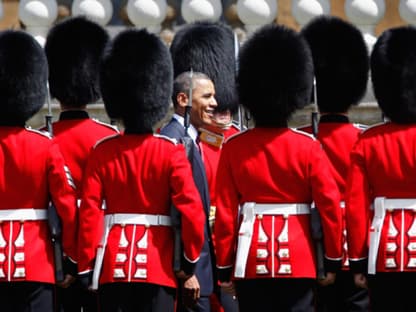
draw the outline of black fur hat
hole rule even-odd
[[[234,34],[231,28],[225,24],[220,22],[198,21],[193,23],[187,24],[176,33],[171,44],[170,49],[174,66],[174,75],[175,77],[181,73],[188,71],[192,68],[196,72],[200,72],[204,73],[210,77],[214,83],[216,92],[216,98],[218,105],[218,110],[223,111],[229,109],[233,112],[237,111],[238,104],[235,81],[236,69],[236,51]]]
[[[270,127],[286,125],[288,120],[295,111],[304,107],[310,103],[310,96],[312,91],[314,70],[311,52],[306,41],[300,34],[289,28],[280,25],[273,24],[264,26],[255,32],[243,45],[239,57],[239,71],[237,79],[237,86],[240,103],[250,111],[256,122],[256,126],[265,127]]]
[[[313,57],[316,81],[317,93],[317,104],[321,112],[334,113],[346,112],[353,105],[358,105],[360,101],[365,94],[367,86],[369,71],[369,56],[367,47],[361,31],[352,24],[334,16],[321,15],[310,21],[301,31],[305,37],[309,44]]]
[[[385,31],[381,34],[373,48],[371,56],[371,74],[374,93],[379,106],[383,112],[391,121],[399,123],[416,123],[416,28],[413,26],[401,26],[403,27],[392,28]]]
[[[45,103],[47,92],[48,66],[46,58],[43,49],[34,37],[22,31],[6,30],[0,33],[0,107],[1,112],[0,117],[0,125],[24,125],[26,121],[38,112]]]
[[[55,98],[62,104],[72,107],[80,107],[97,101],[101,96],[98,79],[100,60],[104,49],[109,39],[107,32],[102,26],[82,16],[76,16],[64,20],[53,26],[50,30],[46,38],[45,49],[49,65],[49,84],[51,96]]]
[[[156,123],[165,117],[169,107],[173,84],[173,67],[168,48],[157,36],[148,32],[144,29],[128,29],[121,32],[114,38],[104,56],[100,77],[100,83],[103,99],[107,113],[110,118],[121,119],[127,132],[136,133],[144,133],[151,132]]]

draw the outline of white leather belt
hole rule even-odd
[[[310,214],[310,204],[300,204],[296,203],[284,204],[261,204],[249,202],[243,205],[242,213],[244,214],[246,210],[250,209],[254,209],[254,214],[259,215],[291,215]]]
[[[383,225],[386,213],[386,210],[401,210],[405,209],[416,210],[416,198],[410,199],[409,198],[403,199],[388,199],[384,197],[377,197],[374,201],[374,215],[370,229],[369,253],[368,260],[368,274],[376,274],[376,264],[378,251],[380,242],[380,238]]]
[[[128,224],[160,226],[170,226],[172,225],[170,216],[161,215],[143,214],[109,214],[104,217],[110,219],[111,224]]]
[[[112,226],[115,224],[126,225],[128,224],[133,225],[158,226],[171,226],[171,220],[170,216],[163,215],[143,214],[129,214],[117,213],[115,214],[109,214],[105,215],[104,229],[100,244],[97,248],[96,256],[93,274],[92,283],[92,289],[97,291],[99,284],[99,278],[101,271],[105,248],[107,243],[107,239]]]
[[[310,214],[310,205],[302,203],[266,204],[260,204],[252,202],[248,202],[243,204],[241,211],[243,218],[241,225],[240,225],[237,248],[235,270],[234,276],[241,278],[245,276],[245,272],[249,249],[251,244],[254,223],[256,215],[285,215],[283,216]]]
[[[0,220],[3,221],[19,221],[40,220],[46,220],[47,218],[47,211],[48,210],[44,209],[43,209],[21,208],[23,209],[10,209],[0,210]]]

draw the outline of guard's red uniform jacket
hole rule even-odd
[[[147,135],[120,134],[105,139],[96,145],[89,157],[83,183],[83,192],[80,209],[79,252],[78,270],[82,273],[93,269],[96,251],[104,230],[95,226],[102,218],[118,214],[132,214],[138,219],[155,215],[159,219],[169,218],[172,203],[181,212],[182,234],[185,259],[192,263],[197,261],[203,244],[205,216],[200,196],[193,181],[191,168],[183,146],[163,136],[147,134]],[[113,282],[143,282],[172,287],[177,287],[176,278],[173,271],[173,231],[170,226],[121,223],[112,226],[109,230],[99,284]],[[101,209],[103,200],[107,209]]]
[[[204,164],[206,170],[206,174],[209,187],[210,199],[211,206],[210,213],[210,222],[212,222],[215,217],[216,201],[215,189],[216,187],[216,173],[221,150],[223,142],[229,137],[239,132],[239,129],[235,125],[231,125],[228,129],[221,134],[217,134],[210,132],[206,131],[200,134],[202,149],[202,156]]]
[[[65,165],[63,157],[57,144],[46,134],[36,130],[27,129],[23,127],[11,127],[1,126],[0,131],[0,165],[2,169],[0,180],[0,282],[29,281],[55,283],[54,270],[54,259],[51,239],[48,224],[46,218],[46,211],[50,198],[54,201],[58,214],[62,220],[63,233],[62,241],[64,252],[71,256],[75,257],[76,227],[76,196],[73,182],[69,171]]]
[[[107,136],[115,134],[118,132],[116,128],[108,124],[106,124],[90,118],[86,111],[70,110],[72,111],[65,111],[60,114],[60,119],[52,124],[53,128],[53,134],[54,138],[58,144],[66,162],[71,172],[77,191],[79,199],[81,195],[81,188],[82,178],[85,167],[87,161],[87,157],[93,147],[97,141]]]
[[[416,178],[416,160],[415,156],[416,144],[416,124],[403,125],[390,122],[370,127],[362,133],[351,154],[351,165],[348,179],[346,197],[346,205],[350,267],[354,272],[367,273],[367,261],[369,254],[369,241],[373,212],[372,205],[376,197],[385,197],[389,199],[404,199],[415,198]],[[382,227],[376,265],[376,272],[416,271],[416,222],[414,209],[387,209]]]
[[[340,192],[342,204],[341,203],[341,208],[345,208],[345,197],[346,181],[348,173],[348,169],[350,164],[350,153],[361,132],[365,129],[364,125],[350,123],[347,116],[331,114],[322,116],[319,123],[317,137],[320,142],[330,161],[331,171]],[[346,234],[345,209],[342,209],[343,221],[343,254],[342,269],[348,269],[348,258]],[[300,130],[312,134],[312,127],[310,126],[298,128]]]
[[[215,226],[217,253],[217,264],[220,274],[220,280],[226,281],[236,258],[237,238],[245,233],[239,233],[239,206],[248,202],[276,204],[304,203],[309,204],[315,201],[320,212],[325,242],[327,269],[333,272],[340,268],[342,251],[341,244],[341,211],[339,207],[339,193],[334,180],[331,175],[329,162],[318,141],[306,133],[286,128],[253,128],[231,138],[223,145],[217,172],[217,209]],[[260,214],[254,220],[253,231],[248,254],[244,278],[316,278],[315,255],[311,233],[309,214],[280,215]]]

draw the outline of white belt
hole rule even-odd
[[[245,272],[249,249],[251,244],[254,223],[256,215],[282,215],[286,216],[291,215],[297,215],[310,214],[310,204],[304,204],[291,203],[287,204],[259,204],[252,202],[248,202],[243,204],[241,212],[243,219],[239,230],[236,257],[235,273],[234,276],[241,278],[245,276]]]
[[[386,210],[400,210],[407,209],[416,211],[416,198],[410,199],[387,199],[384,197],[377,197],[374,201],[374,215],[370,229],[370,234],[368,266],[368,274],[376,274],[376,265],[378,250],[380,242],[380,238],[383,225],[386,213]]]
[[[43,209],[21,208],[23,209],[10,209],[0,210],[0,221],[18,221],[39,220],[46,220],[47,218],[47,211],[48,210],[44,209]]]
[[[107,239],[111,228],[114,224],[119,224],[124,225],[129,224],[151,226],[171,226],[171,220],[170,216],[161,215],[143,214],[121,214],[109,214],[105,215],[104,229],[100,244],[97,248],[96,257],[93,274],[92,283],[92,289],[97,291],[99,282],[99,278],[101,271],[105,248],[107,243]]]

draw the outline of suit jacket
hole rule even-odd
[[[201,296],[208,296],[213,292],[214,282],[213,269],[214,271],[214,253],[208,219],[210,205],[209,190],[204,165],[199,151],[194,144],[192,153],[193,155],[193,178],[201,197],[206,217],[204,232],[205,241],[201,253],[200,258],[196,265],[195,274],[199,281],[201,289]],[[172,118],[170,122],[160,130],[160,134],[173,138],[178,140],[185,136],[185,128],[176,119]]]

